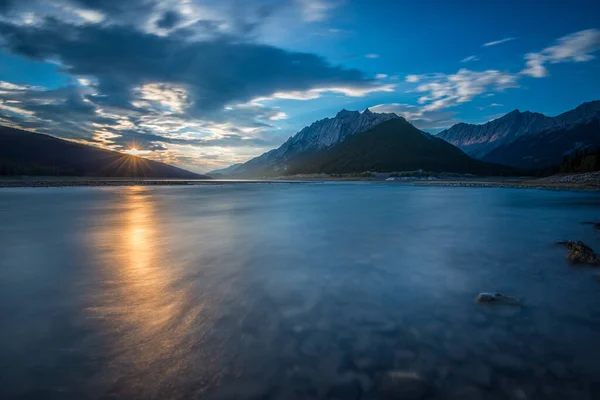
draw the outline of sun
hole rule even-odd
[[[129,149],[122,151],[125,153],[131,155],[139,156],[140,155],[146,155],[152,152],[149,150],[141,150],[136,147],[130,147]]]

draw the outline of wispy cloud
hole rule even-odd
[[[437,78],[430,79],[426,82],[418,86],[414,91],[425,93],[425,95],[419,98],[418,102],[424,105],[424,110],[429,111],[451,107],[461,103],[469,102],[474,98],[490,91],[502,91],[509,88],[514,88],[518,87],[517,80],[518,76],[516,75],[496,70],[477,71],[473,71],[466,69],[460,69],[457,73],[449,75],[438,74]]]
[[[379,73],[380,74],[376,74],[375,78],[378,79],[384,79],[388,77],[388,75],[387,74]]]
[[[478,56],[474,55],[471,55],[461,60],[461,63],[464,63],[474,61],[478,61],[480,60]]]
[[[326,20],[330,12],[337,7],[337,4],[331,1],[321,0],[297,0],[300,6],[304,20],[308,22],[315,22],[322,21]]]
[[[405,81],[409,83],[418,83],[417,87],[408,91],[425,94],[418,99],[418,103],[422,105],[420,111],[434,111],[456,106],[461,103],[468,102],[477,97],[489,97],[508,88],[518,88],[520,79],[525,75],[540,78],[548,75],[546,64],[570,62],[584,62],[594,59],[593,53],[600,50],[600,30],[594,29],[589,29],[568,35],[558,39],[555,45],[545,48],[539,52],[526,54],[526,68],[518,73],[495,70],[475,71],[463,68],[454,74],[445,74],[437,73],[405,76]],[[507,38],[487,43],[483,46],[490,46],[509,41],[515,38]],[[477,56],[466,57],[462,62],[475,61]],[[484,108],[503,106],[498,103],[493,103]]]
[[[515,40],[517,38],[512,37],[509,37],[498,40],[489,42],[483,44],[482,47],[486,47],[498,45],[504,43]]]
[[[590,61],[596,57],[592,54],[600,49],[600,30],[596,29],[588,29],[571,34],[558,39],[555,45],[548,47],[537,53],[529,53],[525,55],[526,63],[526,68],[521,71],[522,74],[537,78],[547,77],[549,74],[545,64],[550,63],[552,64],[570,62],[583,62]]]
[[[498,107],[502,107],[505,105],[497,103],[496,103],[492,103],[487,106],[477,107],[480,110],[484,110],[488,108]]]
[[[261,104],[266,101],[279,100],[297,100],[302,101],[307,100],[311,100],[319,98],[326,93],[336,93],[351,97],[363,97],[371,93],[380,92],[393,92],[395,89],[395,85],[391,84],[384,84],[375,83],[366,85],[329,86],[302,91],[275,92],[269,96],[259,97],[252,99],[250,103],[255,104]]]
[[[365,58],[374,59],[376,59],[380,57],[379,54],[371,53],[367,54],[365,54]]]

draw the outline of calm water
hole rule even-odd
[[[593,269],[569,267],[554,240],[582,240],[600,251],[600,236],[581,221],[600,219],[599,194],[505,189],[432,188],[380,183],[334,184],[227,184],[218,186],[96,188],[4,189],[0,193],[0,398],[45,399],[327,399],[429,398],[434,399],[600,399],[600,283]],[[473,299],[480,291],[499,291],[523,299],[523,307],[475,305]]]

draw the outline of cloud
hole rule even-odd
[[[278,92],[309,91],[313,89],[338,88],[340,93],[370,92],[379,85],[359,71],[329,64],[325,59],[310,53],[289,52],[272,46],[238,41],[224,37],[198,42],[187,42],[171,36],[165,37],[143,33],[126,27],[93,25],[71,26],[49,18],[42,26],[26,27],[0,22],[0,34],[6,47],[14,53],[37,60],[60,59],[64,72],[74,76],[94,76],[98,82],[97,88],[107,104],[122,106],[131,102],[133,89],[141,86],[148,82],[177,84],[187,89],[192,103],[188,113],[200,114],[219,109],[230,103],[237,103]]]
[[[80,17],[87,22],[92,23],[99,23],[105,20],[105,15],[99,12],[92,10],[79,9],[75,9],[74,12]]]
[[[489,42],[483,44],[482,47],[488,47],[497,45],[511,41],[515,40],[517,38],[512,37],[509,37],[498,40]]]
[[[336,3],[324,0],[297,0],[300,6],[304,20],[308,22],[313,22],[322,21],[327,19],[328,15],[332,10],[336,8]]]
[[[376,74],[375,78],[378,79],[384,79],[388,77],[388,75],[387,74],[379,73],[380,74]]]
[[[272,115],[268,119],[273,121],[287,119],[288,117],[286,113],[281,111],[277,111]]]
[[[496,103],[492,103],[487,106],[476,107],[480,110],[484,110],[488,108],[498,107],[502,107],[505,105],[497,103]]]
[[[129,0],[125,1],[109,0],[35,0],[14,1],[0,0],[0,11],[9,16],[12,21],[36,25],[41,23],[49,16],[65,23],[80,24],[103,22],[108,25],[125,25],[144,32],[165,36],[177,30],[180,38],[185,40],[212,37],[216,34],[236,36],[254,34],[279,10],[297,10],[297,0],[256,0],[252,1],[240,0]]]
[[[380,57],[379,54],[371,53],[367,54],[365,54],[365,58],[374,59],[376,59]]]
[[[319,98],[325,93],[337,93],[352,97],[362,97],[375,92],[393,92],[395,89],[395,85],[391,84],[375,84],[368,86],[337,86],[316,88],[305,91],[276,92],[269,96],[256,98],[251,101],[252,104],[261,104],[266,101],[281,100],[310,100]]]
[[[419,98],[418,103],[424,105],[423,109],[426,111],[432,111],[450,107],[470,101],[474,98],[490,91],[502,91],[506,89],[518,87],[517,81],[519,76],[497,70],[473,71],[463,68],[456,73],[451,75],[439,74],[434,74],[423,83],[416,87],[413,91],[426,94]]]
[[[368,108],[372,111],[379,113],[394,113],[405,118],[419,129],[428,130],[437,130],[447,128],[461,121],[454,118],[454,113],[437,110],[427,110],[422,107],[408,104],[396,103],[389,103],[387,104],[379,104]]]
[[[472,61],[479,61],[479,57],[475,56],[476,55],[472,55],[467,57],[462,60],[461,59],[461,63],[464,63]]]
[[[600,30],[594,29],[590,29],[576,32],[558,39],[555,45],[548,47],[537,53],[529,53],[525,55],[526,63],[526,68],[521,71],[521,74],[537,78],[547,77],[549,73],[545,65],[548,63],[552,64],[570,62],[585,62],[594,59],[593,53],[600,50]]]
[[[420,81],[421,80],[421,76],[417,75],[408,75],[405,77],[405,81],[411,83],[415,83]]]

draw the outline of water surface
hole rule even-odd
[[[439,188],[379,183],[276,184],[228,184],[178,187],[31,188],[2,189],[0,198],[0,397],[20,399],[295,399],[315,398],[374,399],[391,397],[382,382],[393,373],[416,374],[425,382],[426,389],[405,398],[576,399],[600,398],[600,283],[592,269],[569,267],[555,240],[582,240],[598,250],[600,241],[592,226],[579,223],[600,218],[600,195],[591,193],[506,189]],[[523,299],[523,307],[483,307],[472,302],[480,291],[499,291]]]

